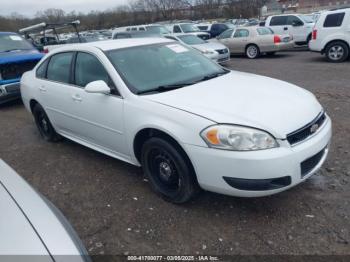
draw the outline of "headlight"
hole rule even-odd
[[[245,127],[232,125],[216,125],[208,128],[201,132],[202,137],[209,147],[220,149],[236,151],[253,151],[274,148],[279,146],[276,140],[271,135],[264,131],[252,128]]]
[[[202,50],[202,52],[201,50],[202,54],[209,55],[214,54],[217,52],[210,50]]]

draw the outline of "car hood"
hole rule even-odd
[[[145,96],[146,99],[169,106],[180,109],[211,120],[217,123],[234,124],[253,127],[265,130],[273,134],[276,138],[285,139],[287,135],[311,122],[323,109],[313,94],[301,88],[291,84],[271,78],[241,72],[233,71],[226,75],[180,89],[175,90],[158,94]]]
[[[0,255],[46,255],[42,258],[47,258],[48,261],[52,261],[49,256],[48,252],[33,228],[26,217],[11,196],[4,187],[0,183],[0,205],[1,209],[0,224]]]
[[[32,50],[22,50],[14,51],[10,52],[0,53],[0,65],[5,64],[22,62],[31,61],[38,61],[45,55],[41,53],[34,49]]]
[[[218,42],[208,42],[204,44],[192,45],[191,45],[192,47],[201,51],[208,50],[216,50],[227,49],[227,47],[222,44]]]

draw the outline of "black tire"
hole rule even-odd
[[[312,34],[310,34],[307,38],[307,47],[309,47],[309,44],[312,38]]]
[[[43,108],[38,104],[36,104],[33,109],[33,115],[39,132],[44,139],[45,140],[49,142],[56,142],[61,140],[62,138],[55,130]]]
[[[192,166],[187,158],[182,151],[171,143],[161,138],[154,137],[146,141],[142,148],[141,162],[146,177],[149,181],[151,186],[154,191],[167,201],[178,204],[187,202],[195,196],[199,191],[199,189]]]
[[[349,55],[349,47],[343,42],[339,41],[335,41],[327,45],[325,53],[328,61],[334,63],[339,63],[343,62],[348,59]]]
[[[277,53],[275,52],[267,52],[266,55],[271,56],[275,55]]]
[[[251,44],[246,47],[246,52],[245,52],[247,57],[250,59],[255,59],[259,57],[260,55],[260,50],[258,46],[254,44]]]

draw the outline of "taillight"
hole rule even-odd
[[[276,44],[281,43],[281,39],[280,36],[276,35],[274,37],[274,44]]]
[[[317,39],[317,31],[315,28],[312,33],[312,39],[315,40]]]

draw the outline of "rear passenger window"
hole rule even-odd
[[[249,35],[249,31],[245,29],[237,29],[234,35],[235,38],[246,37],[250,36]]]
[[[48,59],[42,63],[39,67],[36,72],[36,77],[38,78],[42,78],[42,79],[46,78],[46,71],[48,63],[48,60],[50,59]]]
[[[340,27],[342,24],[344,19],[345,13],[336,13],[338,14],[333,14],[327,15],[327,16],[324,23],[324,27]]]
[[[101,63],[95,56],[85,53],[80,52],[82,53],[78,53],[76,60],[75,71],[75,84],[81,87],[84,87],[88,84],[94,81],[101,80],[103,81],[111,87],[112,83],[108,74],[104,67]]]
[[[69,83],[70,81],[70,76],[71,62],[73,57],[73,53],[69,52],[70,53],[63,53],[57,54],[52,56],[48,65],[47,72],[47,79],[59,82],[65,83]]]
[[[270,22],[270,26],[280,26],[287,25],[287,18],[289,17],[285,16],[274,16],[276,17],[272,17]]]

